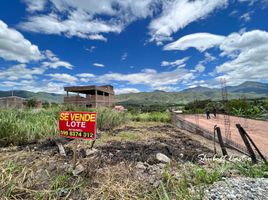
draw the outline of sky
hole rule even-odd
[[[134,0],[8,0],[1,0],[0,5],[0,90],[24,90],[39,92],[63,93],[63,87],[67,86],[92,85],[105,85],[110,84],[114,86],[116,94],[155,91],[153,90],[177,91],[198,86],[211,87],[219,87],[221,80],[226,80],[227,85],[237,85],[247,81],[268,82],[268,0]]]

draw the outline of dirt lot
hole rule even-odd
[[[243,142],[235,125],[237,124],[241,124],[241,125],[247,132],[256,144],[259,149],[267,156],[268,156],[268,123],[267,121],[254,120],[250,119],[236,117],[230,116],[230,119],[231,139],[236,142],[244,146]],[[223,115],[219,115],[218,114],[216,118],[212,116],[211,115],[211,119],[206,119],[206,115],[198,115],[198,124],[202,127],[212,132],[213,132],[214,125],[216,125],[220,127],[224,137],[224,119]],[[196,120],[195,115],[183,115],[183,118],[188,121],[193,123],[196,124]]]
[[[78,166],[83,167],[79,175],[73,175],[72,166],[72,157],[73,153],[72,149],[73,141],[49,139],[37,144],[32,144],[20,147],[0,148],[0,197],[8,199],[66,199],[70,198],[75,199],[137,199],[141,198],[139,187],[149,188],[158,185],[165,167],[160,161],[156,159],[156,153],[162,153],[169,157],[172,161],[182,163],[191,161],[197,162],[199,154],[213,155],[211,150],[201,145],[199,141],[195,141],[171,125],[155,123],[134,123],[113,131],[112,133],[100,133],[93,150],[89,150],[90,142],[80,141],[78,148]],[[59,151],[55,141],[60,141],[63,145],[67,154],[66,157],[59,154]],[[126,192],[126,188],[132,191]]]

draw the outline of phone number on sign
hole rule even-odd
[[[78,132],[66,131],[62,131],[61,130],[60,135],[67,137],[77,137],[88,138],[92,138],[94,137],[94,133],[82,132]]]

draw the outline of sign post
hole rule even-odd
[[[74,145],[73,164],[73,168],[75,168],[77,160],[77,139],[94,140],[96,139],[96,124],[97,116],[96,112],[60,112],[59,115],[59,124],[60,136],[75,139]]]
[[[78,145],[77,140],[74,141],[73,154],[74,152],[73,157],[73,169],[75,169],[77,161],[77,147]]]

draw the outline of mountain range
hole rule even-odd
[[[152,92],[146,92],[134,93],[122,94],[116,95],[116,99],[118,104],[172,104],[185,103],[196,100],[203,100],[207,99],[218,100],[222,99],[221,88],[211,88],[198,86],[194,88],[190,88],[177,92],[166,92],[161,90],[157,90]],[[265,83],[248,81],[236,86],[230,86],[226,87],[228,94],[229,99],[242,98],[250,99],[259,98],[268,98],[268,83]],[[34,93],[29,91],[19,90],[12,91],[0,91],[0,97],[4,97],[13,95],[18,96],[24,98],[33,98],[45,101],[59,103],[63,102],[64,95],[60,94],[41,92]]]

